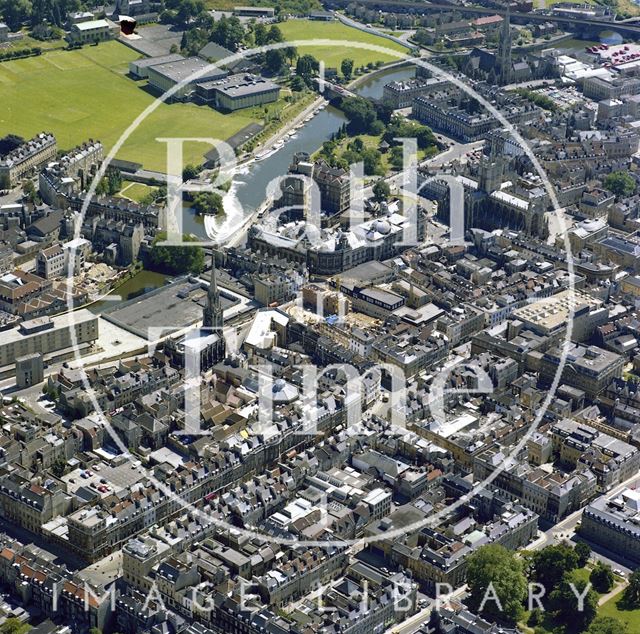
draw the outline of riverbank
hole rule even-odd
[[[252,151],[253,156],[249,155],[242,163],[246,163],[258,154],[272,148],[278,142],[285,139],[291,132],[295,128],[306,120],[311,115],[328,102],[323,96],[319,96],[302,111],[266,140]],[[349,90],[355,91],[360,85],[369,83],[377,77],[385,74],[395,68],[407,67],[412,65],[410,60],[404,59],[390,62],[368,73],[356,77],[344,86]]]

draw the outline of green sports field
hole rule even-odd
[[[294,19],[278,24],[286,40],[290,41],[316,39],[325,39],[343,42],[361,42],[375,45],[397,51],[399,55],[360,48],[351,47],[347,44],[326,46],[306,45],[297,47],[299,54],[311,54],[319,60],[323,60],[327,67],[340,68],[341,61],[345,58],[353,59],[356,67],[379,61],[387,62],[398,61],[405,55],[409,53],[409,49],[395,42],[345,25],[336,21],[326,22]]]
[[[138,54],[121,43],[112,41],[74,51],[52,51],[36,57],[0,63],[0,135],[15,133],[27,138],[41,131],[50,131],[56,135],[60,149],[69,149],[89,138],[97,139],[110,149],[124,131],[143,110],[154,101],[154,97],[143,89],[143,84],[126,77],[129,62],[138,58]],[[118,154],[119,158],[142,163],[147,169],[165,170],[166,144],[156,142],[156,137],[207,137],[227,139],[255,119],[251,111],[225,115],[207,107],[178,103],[161,105],[131,136]],[[202,155],[212,148],[203,144],[190,144],[185,146],[184,163],[202,163]]]

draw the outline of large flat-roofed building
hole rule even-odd
[[[46,358],[67,349],[72,356],[74,343],[70,332],[73,328],[77,345],[81,349],[89,346],[98,339],[98,317],[86,309],[69,313],[54,317],[43,317],[23,322],[18,327],[0,332],[0,368],[15,363],[16,358],[35,353],[41,353]]]
[[[12,187],[20,183],[23,178],[34,172],[43,165],[54,159],[57,153],[57,143],[55,138],[51,133],[42,132],[30,140],[24,143],[0,159],[0,188]]]
[[[595,254],[604,260],[610,261],[636,273],[640,273],[640,232],[636,232],[631,234],[621,234],[617,233],[609,235],[592,243],[591,247]]]
[[[119,32],[119,27],[110,21],[102,19],[77,23],[72,25],[69,32],[68,38],[71,43],[76,44],[92,43],[98,41],[102,41],[111,39]]]
[[[245,73],[240,73],[218,80],[198,83],[196,90],[198,97],[220,110],[231,111],[265,104],[277,101],[279,94],[280,86],[274,82],[256,75]]]
[[[597,326],[606,322],[609,316],[609,309],[604,306],[602,301],[587,294],[579,291],[564,290],[550,297],[542,298],[532,303],[513,311],[513,317],[523,323],[526,328],[541,336],[555,336],[559,342],[559,335],[564,335],[568,324],[572,323],[571,339],[578,342],[586,340],[593,332]]]
[[[621,377],[625,361],[625,357],[596,346],[588,346],[576,345],[564,351],[562,346],[548,350],[542,357],[540,363],[540,377],[543,383],[551,385],[562,359],[566,354],[566,361],[562,371],[561,384],[566,384],[584,391],[588,399],[594,399],[611,383],[612,379]]]
[[[174,63],[186,59],[181,55],[177,53],[167,55],[154,57],[144,58],[130,62],[129,65],[129,70],[130,74],[137,78],[144,79],[148,78],[148,69],[151,67],[169,63]]]
[[[580,534],[586,539],[628,559],[640,562],[640,491],[626,489],[621,493],[612,497],[601,496],[585,508],[582,516]]]
[[[170,98],[176,100],[188,98],[195,90],[197,84],[221,79],[226,76],[227,72],[211,65],[196,56],[147,67],[149,85],[163,93],[171,89],[178,84],[185,82]],[[194,77],[194,73],[202,72],[201,75]]]
[[[417,78],[408,80],[391,82],[385,85],[383,91],[383,101],[390,104],[396,109],[410,107],[413,101],[417,96],[428,95],[438,91],[449,85],[449,82],[440,78]]]
[[[275,16],[275,9],[271,7],[251,7],[239,6],[233,8],[233,14],[240,17],[254,17],[271,18]]]

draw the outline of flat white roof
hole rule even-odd
[[[110,28],[110,23],[103,19],[98,20],[94,20],[80,23],[73,25],[73,28],[82,31],[92,30],[102,28]]]

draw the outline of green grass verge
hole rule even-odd
[[[140,183],[133,182],[124,180],[121,191],[116,195],[139,203],[150,193],[156,188]]]
[[[398,61],[405,55],[409,53],[409,49],[391,40],[350,27],[336,21],[328,22],[295,19],[278,24],[286,40],[290,41],[316,39],[324,39],[345,42],[334,46],[324,46],[311,45],[297,46],[299,54],[311,54],[319,60],[324,61],[326,67],[339,69],[343,58],[352,58],[356,67],[379,61],[387,62]],[[398,55],[360,48],[350,47],[348,42],[359,42],[371,44],[397,51]]]
[[[623,591],[617,595],[613,597],[598,608],[598,616],[608,616],[613,617],[627,624],[628,628],[629,634],[640,632],[640,609],[625,609],[623,598]]]
[[[118,42],[112,41],[74,51],[53,51],[36,57],[0,63],[0,93],[3,99],[0,114],[0,135],[14,133],[28,138],[44,130],[54,133],[61,149],[69,149],[89,138],[99,139],[109,150],[139,114],[154,101],[154,97],[144,90],[144,82],[136,82],[126,76],[129,62],[138,58],[137,53]],[[209,137],[226,139],[256,119],[256,111],[252,110],[224,115],[207,106],[177,103],[162,104],[132,134],[118,153],[119,158],[142,163],[148,169],[165,170],[166,145],[155,140],[160,137]],[[193,143],[185,145],[184,162],[198,164],[211,146]]]

